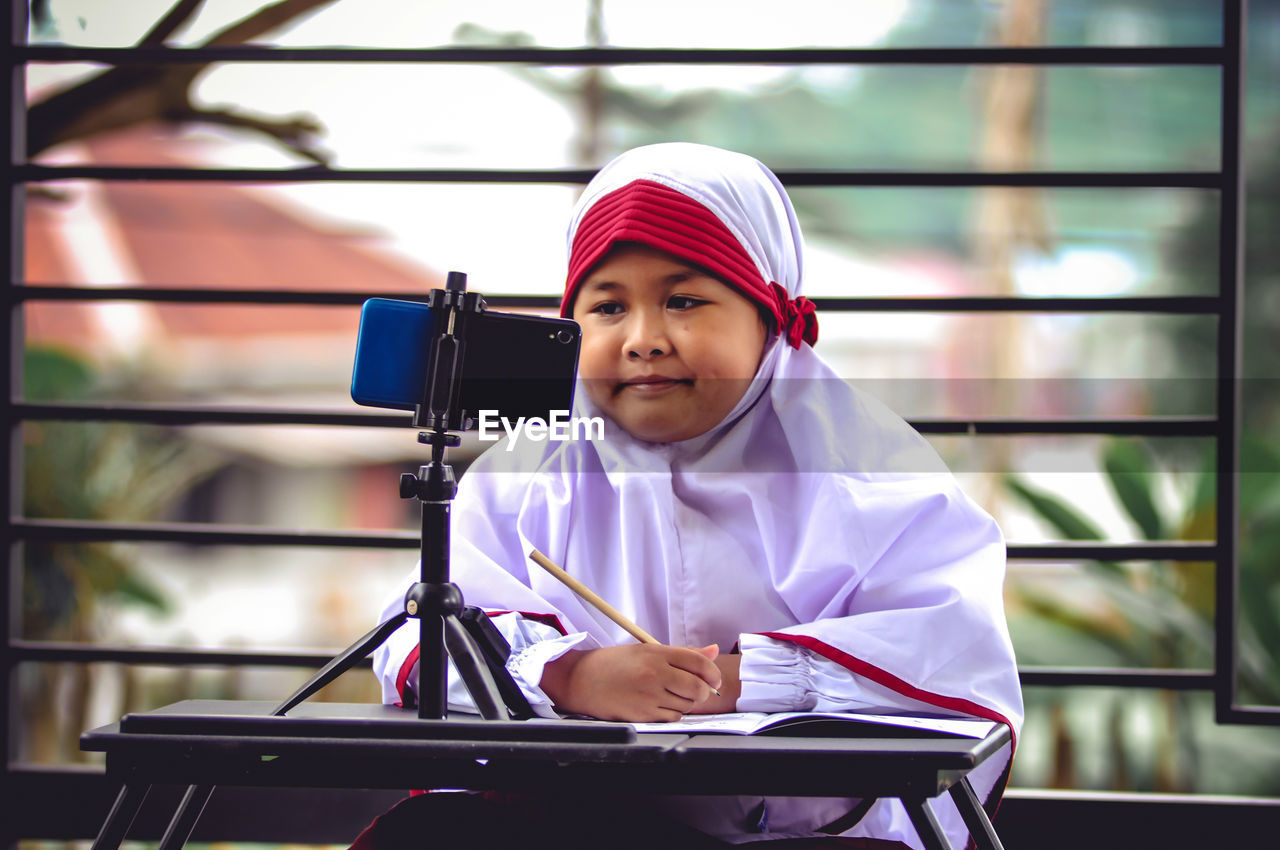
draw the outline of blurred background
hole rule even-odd
[[[751,153],[775,169],[1193,172],[1219,168],[1220,71],[1212,67],[648,65],[589,67],[454,64],[264,62],[161,66],[144,75],[72,62],[27,66],[29,158],[38,164],[248,168],[593,169],[631,146],[672,139],[710,143]],[[27,187],[25,278],[27,285],[425,292],[457,268],[485,295],[556,295],[564,278],[564,225],[580,186],[540,183],[49,180]],[[1204,0],[825,0],[690,2],[386,0],[209,0],[203,3],[31,0],[30,42],[117,47],[153,42],[416,48],[436,46],[744,48],[1014,45],[1190,46],[1222,43],[1221,3]],[[1217,293],[1218,193],[1204,189],[795,187],[791,191],[808,240],[807,295],[821,297],[1097,297],[1211,295]],[[417,530],[417,503],[398,500],[397,477],[424,459],[411,429],[278,425],[158,425],[50,420],[23,423],[23,515],[29,518],[228,524],[302,530]],[[1213,416],[1217,327],[1212,315],[1029,312],[841,313],[823,316],[818,352],[908,419]],[[134,646],[336,651],[371,628],[384,599],[402,594],[414,550],[39,541],[27,543],[21,568],[20,639]],[[218,405],[356,411],[348,393],[359,307],[68,300],[26,301],[25,400]],[[1212,439],[1081,436],[931,437],[969,492],[997,517],[1012,545],[1060,541],[1211,541],[1216,536]],[[1280,0],[1250,0],[1246,103],[1247,229],[1237,685],[1245,703],[1280,706],[1280,393],[1274,372],[1280,311],[1280,158]],[[1027,688],[1028,719],[1012,777],[1015,787],[1280,795],[1280,729],[1215,724],[1212,693],[1140,688]],[[1208,670],[1214,663],[1214,570],[1211,562],[1011,560],[1005,596],[1020,665]],[[191,696],[282,699],[307,677],[307,669],[36,662],[19,665],[16,762],[78,764],[78,733],[131,711]],[[372,674],[351,672],[320,698],[377,701]],[[452,460],[462,470],[476,449],[469,440]]]

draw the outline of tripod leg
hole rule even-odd
[[[158,850],[181,850],[188,839],[214,790],[214,786],[194,786],[189,786],[177,811],[171,820],[160,842]]]
[[[148,793],[150,786],[145,784],[125,784],[119,793],[103,825],[93,843],[91,850],[113,850],[120,847]]]
[[[510,655],[510,647],[506,640],[483,611],[473,606],[468,606],[457,616],[479,649],[506,705],[512,720],[528,719],[534,717],[535,713],[505,665]]]
[[[444,618],[446,648],[474,701],[481,716],[491,720],[508,720],[505,706],[495,681],[474,640],[456,616],[450,615]]]
[[[353,666],[388,639],[397,629],[407,621],[408,614],[401,612],[373,629],[332,660],[292,695],[272,711],[272,716],[281,716],[335,679]]]

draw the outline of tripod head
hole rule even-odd
[[[432,339],[427,379],[422,389],[421,399],[415,410],[414,425],[436,433],[465,430],[472,425],[460,406],[463,372],[467,342],[467,332],[471,316],[484,312],[485,304],[480,294],[466,291],[467,279],[466,273],[451,271],[447,277],[445,289],[431,289],[427,304],[436,318],[435,332]],[[444,445],[457,445],[457,441],[419,437],[422,442],[430,443],[434,449],[442,450]]]

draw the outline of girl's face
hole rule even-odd
[[[651,442],[674,442],[701,435],[720,423],[746,392],[761,359],[767,334],[755,304],[711,275],[665,252],[639,245],[619,245],[584,279],[574,302],[573,317],[584,328],[578,369],[589,397],[632,437]]]

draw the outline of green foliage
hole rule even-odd
[[[1032,613],[1131,666],[1182,667],[1206,666],[1213,657],[1214,589],[1213,565],[1194,561],[1122,566],[1106,562],[1089,562],[1085,566],[1104,602],[1089,610],[1060,593],[1012,584],[1010,596]],[[1246,438],[1242,447],[1245,467],[1270,471],[1239,475],[1242,542],[1239,554],[1240,656],[1239,681],[1245,698],[1270,703],[1280,702],[1280,594],[1276,590],[1280,572],[1273,553],[1280,551],[1280,478],[1273,473],[1280,468],[1280,455],[1268,445]],[[1140,442],[1116,439],[1106,443],[1101,456],[1107,483],[1135,528],[1148,540],[1204,540],[1215,535],[1216,471],[1208,464],[1195,474],[1189,501],[1176,516],[1161,508],[1153,488],[1162,469],[1156,459]],[[1102,540],[1097,524],[1060,499],[1011,475],[1005,482],[1008,490],[1062,537],[1069,540]]]
[[[173,501],[214,468],[215,458],[196,451],[176,435],[162,428],[103,422],[36,421],[24,425],[24,510],[27,517],[92,520],[143,521],[157,518]],[[24,593],[24,627],[27,637],[86,636],[97,604],[105,600],[164,613],[170,606],[162,591],[138,574],[128,548],[117,544],[32,541],[26,545]],[[43,403],[92,396],[94,373],[87,363],[70,353],[50,348],[29,348],[24,361],[25,398]]]
[[[1110,485],[1129,516],[1141,531],[1147,541],[1165,540],[1165,529],[1149,485],[1155,470],[1150,456],[1138,443],[1126,441],[1115,441],[1108,444],[1103,455],[1103,463]]]
[[[1008,476],[1005,481],[1006,486],[1033,509],[1065,539],[1076,541],[1095,541],[1103,539],[1103,534],[1099,528],[1067,502],[1052,493],[1034,488],[1015,476]]]
[[[27,348],[24,358],[24,396],[31,401],[59,401],[87,395],[93,385],[93,372],[84,361],[61,349],[48,347]]]

